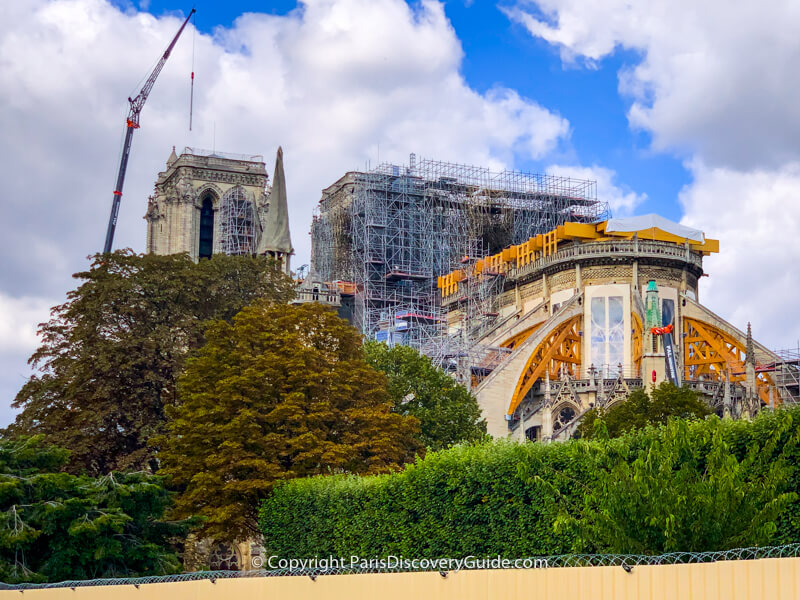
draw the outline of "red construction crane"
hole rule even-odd
[[[143,86],[138,95],[134,99],[128,98],[130,107],[126,122],[126,133],[117,177],[116,186],[113,194],[112,205],[103,252],[107,253],[111,252],[121,199],[123,186],[131,147],[132,138],[134,130],[139,128],[139,120],[140,114],[157,78],[189,20],[196,11],[193,8],[181,26]]]

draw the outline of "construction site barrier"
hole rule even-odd
[[[396,600],[421,597],[445,600],[532,599],[664,599],[671,598],[715,600],[745,598],[751,600],[797,598],[800,585],[800,543],[777,547],[746,548],[704,553],[680,552],[654,556],[632,555],[562,555],[532,559],[541,568],[438,571],[345,568],[336,570],[316,569],[198,572],[156,577],[103,579],[42,584],[0,585],[0,598],[21,597],[49,600],[90,600],[102,598],[149,600],[204,600],[255,597],[290,598],[297,600],[320,598],[357,600],[378,597],[382,600]]]

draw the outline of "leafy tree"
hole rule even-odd
[[[71,450],[69,469],[74,472],[85,470],[90,474],[105,474],[112,470],[155,468],[154,450],[146,444],[149,438],[162,431],[165,420],[164,407],[176,403],[176,380],[187,357],[202,344],[205,325],[212,319],[230,319],[246,304],[262,296],[282,303],[292,298],[292,283],[272,260],[218,255],[195,265],[186,255],[137,255],[128,249],[94,257],[90,270],[73,275],[82,284],[68,294],[66,303],[52,309],[50,321],[39,326],[43,343],[28,362],[39,369],[18,393],[13,405],[23,410],[8,432],[13,435],[45,434],[49,442]]]
[[[800,431],[789,414],[784,414],[763,444],[751,443],[740,460],[726,438],[721,419],[715,418],[690,426],[686,420],[672,419],[664,429],[647,428],[644,432],[586,447],[586,442],[574,442],[571,450],[584,456],[588,450],[594,457],[594,483],[585,486],[582,504],[573,514],[564,513],[556,523],[556,532],[578,532],[576,546],[578,551],[597,550],[615,553],[655,554],[677,551],[709,551],[768,544],[776,532],[781,515],[798,496],[794,491],[788,491],[792,473],[791,461]]]
[[[633,390],[626,401],[614,405],[607,409],[592,409],[586,412],[577,430],[577,437],[588,438],[595,437],[602,429],[611,437],[617,437],[628,431],[644,428],[648,425],[666,424],[671,417],[703,419],[712,413],[711,409],[700,399],[697,393],[687,387],[678,387],[668,382],[663,382],[652,391],[652,398],[642,389]],[[602,420],[602,427],[597,423],[598,419]]]
[[[415,416],[420,422],[420,441],[431,450],[438,450],[463,441],[471,442],[481,440],[486,434],[486,426],[475,398],[467,389],[434,365],[431,360],[408,346],[397,345],[392,347],[376,341],[368,341],[364,346],[367,362],[374,368],[386,374],[389,382],[388,389],[394,404],[394,410],[401,414]]]
[[[171,503],[159,477],[142,473],[128,474],[113,473],[96,479],[59,472],[69,456],[67,451],[45,445],[41,436],[0,439],[0,580],[11,583],[26,581],[53,581],[172,573],[181,569],[179,558],[169,540],[185,533],[191,522],[168,523],[161,520],[163,511]]]
[[[385,377],[365,363],[359,332],[324,306],[314,303],[297,306],[257,303],[242,310],[231,323],[216,322],[207,330],[207,342],[196,357],[189,360],[179,386],[181,403],[169,409],[168,435],[160,437],[163,472],[183,491],[176,503],[177,516],[200,515],[206,518],[204,534],[219,539],[234,539],[258,534],[257,507],[277,481],[329,472],[374,473],[389,471],[414,457],[418,419],[393,413]]]

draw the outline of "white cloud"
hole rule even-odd
[[[0,291],[0,362],[3,366],[0,370],[0,388],[7,396],[0,401],[0,426],[11,420],[12,413],[9,405],[16,393],[25,382],[30,373],[30,369],[26,363],[27,359],[37,347],[39,342],[37,335],[38,324],[48,320],[50,306],[55,305],[54,301],[35,297],[14,298]]]
[[[797,275],[800,258],[800,213],[798,198],[800,194],[800,162],[775,170],[755,170],[747,173],[724,168],[708,168],[701,165],[693,165],[694,181],[681,192],[681,201],[685,209],[684,223],[705,230],[709,237],[720,237],[720,253],[706,258],[704,266],[710,277],[702,281],[700,300],[713,310],[725,316],[741,328],[752,321],[754,337],[777,349],[794,346],[800,338],[800,319],[798,315],[798,297],[800,286]]]
[[[21,351],[29,355],[38,347],[37,326],[48,319],[50,309],[54,303],[45,299],[33,297],[14,298],[0,293],[0,354],[13,354]]]
[[[232,29],[219,29],[215,37],[196,35],[194,132],[187,132],[192,31],[187,30],[162,73],[142,115],[142,129],[135,133],[116,246],[143,247],[144,235],[143,215],[147,193],[173,145],[214,146],[223,151],[266,154],[269,164],[279,143],[284,145],[295,244],[301,257],[308,255],[307,223],[321,190],[345,171],[377,157],[402,161],[413,151],[434,157],[499,166],[513,163],[512,149],[524,158],[541,158],[569,134],[568,121],[511,90],[494,89],[482,95],[469,88],[459,73],[463,50],[439,3],[427,1],[414,11],[403,0],[309,0],[287,17],[250,13],[239,18]],[[177,18],[158,19],[146,14],[125,14],[101,0],[43,0],[6,6],[0,29],[0,86],[13,92],[0,97],[0,111],[9,126],[2,129],[4,166],[19,176],[5,192],[18,223],[4,223],[11,235],[3,244],[17,248],[24,244],[57,245],[80,257],[97,250],[102,243],[128,96],[180,24]],[[28,280],[40,279],[54,252],[24,258]],[[48,281],[39,281],[38,290],[49,289]]]
[[[646,194],[640,194],[633,191],[623,184],[616,182],[616,174],[613,170],[595,165],[590,167],[558,165],[553,165],[547,168],[547,172],[572,178],[593,180],[597,182],[597,196],[599,200],[609,203],[613,216],[630,216],[636,207],[646,199]]]
[[[114,247],[144,249],[144,214],[147,196],[173,145],[207,147],[238,153],[263,153],[270,168],[279,143],[284,147],[293,239],[298,254],[296,264],[308,262],[310,217],[323,189],[347,170],[362,168],[369,158],[404,162],[411,151],[434,158],[499,167],[512,166],[515,157],[540,159],[570,135],[567,120],[513,91],[499,88],[482,94],[468,87],[459,71],[464,52],[441,4],[426,0],[412,9],[402,0],[308,0],[289,15],[247,14],[213,36],[195,35],[195,93],[194,132],[188,133],[189,80],[193,31],[187,29],[155,85],[135,136]],[[73,285],[70,274],[86,267],[85,256],[102,249],[128,98],[137,92],[136,80],[145,76],[182,21],[176,17],[158,18],[129,9],[123,12],[102,0],[30,0],[0,3],[0,162],[8,174],[3,189],[4,218],[0,226],[0,294],[16,298],[57,298]],[[2,384],[0,409],[16,390]],[[35,318],[15,305],[15,322]],[[21,358],[25,343],[15,350]]]
[[[683,158],[694,180],[680,193],[686,221],[721,241],[721,253],[705,261],[711,277],[702,281],[701,297],[708,306],[741,327],[752,320],[756,337],[771,347],[794,345],[800,337],[800,319],[796,318],[795,298],[800,297],[800,279],[796,276],[800,253],[800,134],[800,79],[795,75],[800,58],[800,4],[794,0],[777,0],[767,3],[681,0],[606,0],[602,3],[576,0],[524,0],[505,12],[536,36],[560,47],[565,62],[586,62],[593,66],[620,47],[638,52],[638,62],[620,72],[620,92],[632,101],[628,115],[631,126],[650,132],[655,150],[672,152]]]
[[[800,3],[790,0],[759,2],[712,0],[606,0],[600,3],[583,0],[536,0],[539,11],[532,12],[533,2],[524,2],[506,12],[534,35],[559,46],[565,59],[600,60],[620,47],[641,52],[641,61],[621,75],[621,90],[634,99],[629,114],[631,125],[652,132],[655,148],[700,154],[709,166],[728,166],[736,168],[777,167],[797,156],[800,137],[800,80],[794,75],[800,58]]]

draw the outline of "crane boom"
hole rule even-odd
[[[677,386],[680,386],[680,378],[678,374],[673,337],[674,327],[672,323],[674,318],[670,307],[665,303],[662,314],[662,327],[652,327],[650,330],[652,335],[662,336],[663,347],[665,358],[665,368],[667,380]]]
[[[139,128],[139,120],[140,114],[157,78],[189,20],[196,11],[193,7],[192,9],[144,84],[138,95],[134,99],[128,98],[130,107],[126,121],[126,131],[116,183],[112,199],[111,213],[109,219],[103,253],[111,252],[124,183],[134,130]]]

